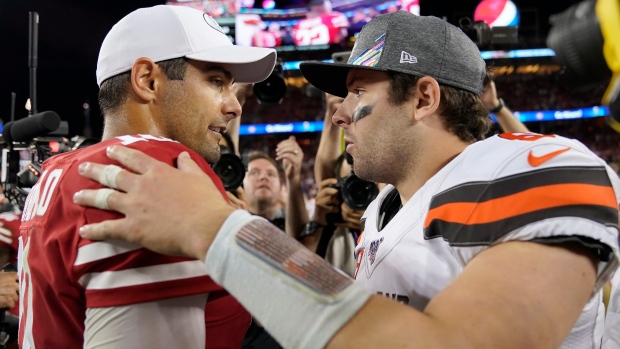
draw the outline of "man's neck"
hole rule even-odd
[[[274,220],[276,217],[277,207],[270,202],[259,202],[249,206],[249,212],[267,219],[268,220]]]
[[[459,141],[457,141],[452,144],[448,144],[443,148],[435,152],[429,153],[415,165],[407,176],[400,181],[394,184],[400,194],[402,205],[404,206],[422,186],[461,153],[462,153],[469,144]],[[438,147],[434,149],[440,149]]]
[[[119,110],[105,114],[104,119],[104,128],[102,138],[102,140],[105,140],[124,135],[141,134],[147,134],[155,136],[163,136],[152,117],[138,108],[119,108]]]

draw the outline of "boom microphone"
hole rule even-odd
[[[36,137],[46,135],[51,132],[55,131],[60,127],[61,120],[58,114],[52,111],[45,111],[19,120],[10,122],[5,125],[2,134],[7,143],[16,142],[26,142],[31,140]]]

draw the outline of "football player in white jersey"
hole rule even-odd
[[[140,244],[161,253],[185,255],[203,259],[207,273],[236,297],[285,348],[378,348],[597,348],[603,334],[601,289],[618,266],[618,176],[581,143],[558,136],[527,133],[509,133],[482,140],[489,127],[489,117],[480,100],[487,69],[475,44],[459,29],[435,17],[419,17],[403,11],[376,17],[363,28],[347,64],[311,62],[301,64],[302,73],[316,87],[345,99],[332,120],[343,129],[356,174],[367,180],[390,183],[364,213],[364,233],[357,247],[358,263],[356,282],[332,269],[328,264],[265,222],[216,198],[214,186],[183,153],[178,157],[178,170],[131,149],[115,146],[107,154],[132,170],[117,173],[113,187],[119,191],[82,190],[73,197],[78,204],[120,211],[125,218],[83,226],[79,233],[88,238],[117,238]],[[94,164],[81,166],[81,174],[97,181],[107,166]],[[170,208],[170,202],[175,202],[174,221],[160,219]],[[167,197],[167,205],[159,204],[157,197]],[[172,227],[184,234],[165,234]]]

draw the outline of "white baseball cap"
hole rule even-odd
[[[103,41],[99,54],[96,74],[99,87],[108,78],[130,70],[135,60],[141,57],[147,57],[156,62],[182,57],[207,62],[229,64],[236,82],[251,83],[263,81],[271,74],[276,62],[276,51],[268,48],[248,47],[234,45],[213,18],[198,10],[183,6],[158,5],[150,8],[142,8],[132,12],[115,24]]]

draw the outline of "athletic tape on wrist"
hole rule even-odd
[[[252,314],[284,348],[323,348],[332,337],[366,302],[370,296],[371,292],[354,284],[352,279],[338,271],[327,262],[281,231],[263,218],[251,215],[244,210],[236,210],[224,223],[206,256],[206,270],[213,280],[225,288]]]

